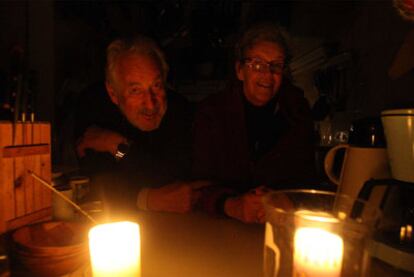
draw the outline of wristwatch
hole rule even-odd
[[[127,143],[121,143],[119,144],[118,144],[116,153],[115,154],[115,159],[118,161],[122,160],[128,152],[129,150],[129,144]]]

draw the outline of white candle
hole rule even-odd
[[[309,277],[313,276],[324,277],[331,277],[340,276],[343,256],[343,242],[342,237],[320,228],[304,227],[296,229],[294,240],[294,276],[305,276]]]
[[[141,276],[140,245],[140,240],[139,225],[132,222],[125,221],[123,222],[118,222],[98,225],[92,228],[89,232],[89,247],[93,277],[104,277],[115,276],[119,277],[134,276],[134,277]]]

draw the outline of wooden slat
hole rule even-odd
[[[0,233],[6,232],[6,221],[7,221],[15,217],[14,206],[14,201],[13,178],[13,169],[14,159],[3,159],[2,155],[2,151],[0,151]],[[12,145],[12,125],[8,122],[0,122],[0,149],[8,145]]]
[[[14,181],[15,203],[15,216],[18,217],[25,215],[26,211],[25,203],[24,180],[27,176],[24,166],[24,157],[14,157]],[[21,123],[17,123],[15,126],[15,132],[13,142],[14,145],[18,145],[23,144],[23,127]]]
[[[40,183],[35,181],[34,184],[34,210],[38,210],[42,209],[42,203],[41,199],[42,195],[42,191],[43,187]],[[33,136],[32,136],[34,145],[35,144],[40,144],[41,142],[40,125],[41,124],[37,123],[33,125]],[[34,163],[33,172],[40,176],[41,176],[41,159],[40,155],[37,155],[33,157],[34,159]]]
[[[28,214],[23,217],[19,217],[7,222],[7,230],[11,230],[15,229],[24,225],[31,224],[40,221],[51,219],[51,207],[48,207],[32,213]]]
[[[41,163],[41,174],[42,178],[46,180],[47,182],[51,183],[51,155],[49,154],[42,154],[44,155],[40,155]],[[49,144],[49,148],[51,142],[50,125],[46,123],[40,123],[40,125],[41,143],[45,144]],[[42,195],[41,202],[41,206],[42,208],[49,207],[51,206],[52,198],[52,192],[47,188],[43,186],[42,185],[41,194]]]
[[[34,180],[30,176],[26,176],[24,179],[25,202],[26,208],[26,215],[35,211],[34,206]],[[31,145],[33,141],[32,138],[32,125],[30,122],[23,124],[24,131],[24,135],[23,140],[25,145]],[[32,155],[25,155],[24,157],[25,175],[29,169],[32,170],[34,166],[34,160]]]
[[[49,154],[50,150],[49,145],[45,144],[40,144],[36,145],[29,145],[9,146],[4,148],[3,151],[3,157],[7,158],[8,157],[18,157],[34,155]],[[30,136],[31,134],[31,123],[27,123],[25,124],[26,128],[24,129],[30,129],[26,131],[30,131]]]

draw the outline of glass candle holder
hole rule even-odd
[[[372,232],[379,220],[381,214],[379,209],[363,201],[354,199],[345,195],[339,195],[329,192],[310,190],[286,190],[272,192],[265,196],[264,201],[266,212],[265,243],[264,256],[264,277],[271,277],[278,276],[311,277],[366,276],[369,268],[370,257],[368,249]]]

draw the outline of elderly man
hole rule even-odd
[[[309,106],[301,90],[292,85],[286,77],[289,52],[283,33],[278,26],[270,24],[259,24],[247,30],[241,37],[236,47],[235,71],[238,80],[225,91],[213,95],[200,104],[195,120],[194,141],[194,161],[193,172],[195,177],[214,181],[218,186],[205,189],[199,205],[210,211],[221,212],[246,222],[264,222],[264,213],[261,198],[267,188],[290,188],[314,181],[313,125]]]
[[[79,106],[76,122],[77,150],[81,168],[85,174],[91,176],[93,190],[103,192],[103,196],[111,208],[139,208],[145,210],[183,212],[191,210],[192,192],[191,184],[184,182],[189,171],[190,146],[191,108],[183,98],[171,91],[167,91],[165,86],[168,69],[163,53],[153,41],[145,37],[136,37],[129,40],[115,40],[107,47],[107,60],[105,89],[102,85],[88,90]]]

